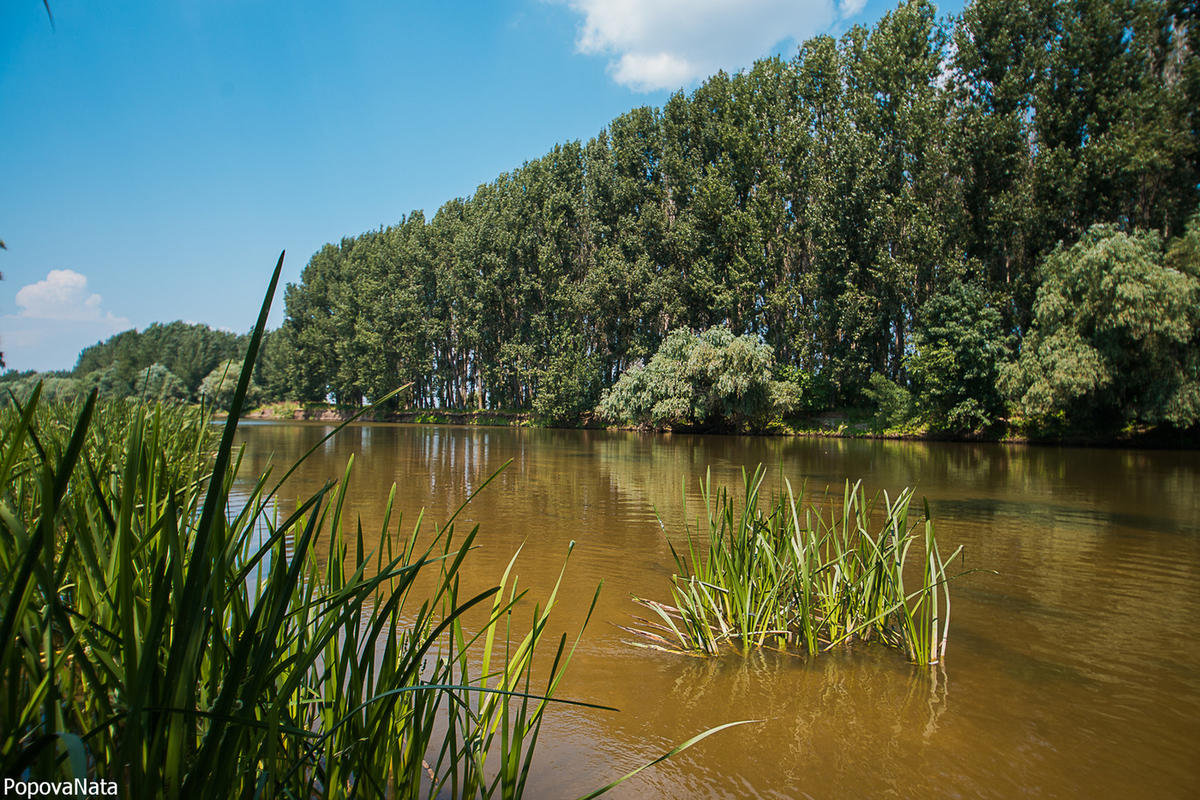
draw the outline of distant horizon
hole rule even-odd
[[[0,347],[11,370],[71,370],[81,350],[118,332],[179,320],[237,332],[251,327],[277,253],[286,248],[284,282],[296,282],[312,254],[325,244],[394,223],[417,210],[431,216],[444,204],[566,141],[588,140],[621,113],[642,105],[660,107],[676,91],[689,91],[719,69],[733,73],[775,53],[789,58],[804,39],[817,34],[839,35],[856,23],[869,25],[896,3],[828,0],[712,4],[681,22],[675,0],[640,3],[634,20],[621,2],[525,0],[482,5],[466,17],[450,9],[351,9],[331,18],[324,6],[252,7],[221,3],[192,7],[95,8],[65,0],[53,3],[54,30],[40,2],[9,4],[0,13],[8,44],[0,77],[0,104],[22,113],[0,133],[0,166],[10,190],[0,202],[0,273]],[[270,327],[282,324],[283,291],[275,297]],[[958,13],[961,3],[939,4],[939,14]]]

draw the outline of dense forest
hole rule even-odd
[[[1195,3],[1166,0],[984,0],[970,4],[959,18],[939,22],[933,5],[918,0],[901,5],[871,29],[812,39],[791,60],[769,59],[738,75],[717,74],[689,95],[678,93],[661,109],[633,109],[586,143],[570,142],[442,207],[430,220],[417,211],[395,225],[323,247],[286,293],[287,315],[276,350],[291,396],[355,404],[412,381],[414,405],[529,409],[548,419],[570,420],[591,409],[627,368],[648,362],[672,330],[702,331],[717,325],[759,338],[816,405],[860,404],[877,374],[920,397],[939,379],[938,346],[981,349],[963,392],[993,411],[1002,398],[1033,411],[1141,413],[1141,407],[1106,409],[1104,397],[1028,398],[1040,366],[1022,352],[1039,326],[1047,259],[1056,252],[1066,272],[1090,256],[1069,250],[1088,235],[1093,250],[1114,237],[1133,237],[1142,260],[1129,266],[1130,280],[1154,287],[1166,243],[1181,236],[1200,199],[1200,36]],[[1195,322],[1197,265],[1176,251],[1184,277],[1168,306],[1183,313],[1179,326]],[[1073,338],[1055,358],[1079,361],[1076,371],[1109,369]],[[1145,347],[1191,351],[1184,378],[1197,383],[1194,325],[1184,341]],[[1007,361],[1029,373],[1000,380]],[[1101,339],[1137,334],[1110,330]]]
[[[976,0],[957,17],[940,20],[929,2],[911,0],[867,28],[807,40],[791,60],[771,57],[736,75],[718,73],[689,94],[677,93],[661,108],[634,108],[586,142],[568,142],[426,215],[417,210],[395,224],[322,247],[286,294],[286,322],[267,342],[259,377],[263,397],[357,405],[411,382],[411,392],[396,402],[422,408],[522,409],[550,422],[575,422],[600,406],[601,418],[642,424],[701,423],[729,413],[720,393],[762,401],[744,416],[874,404],[890,425],[919,419],[933,428],[978,429],[1004,416],[1043,421],[1195,425],[1200,416],[1200,32],[1196,0]],[[214,343],[199,362],[171,366],[168,356],[139,357],[136,368],[166,364],[194,397],[204,374],[233,353]],[[105,367],[112,341],[83,352],[74,379]]]

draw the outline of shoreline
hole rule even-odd
[[[590,421],[572,425],[553,425],[539,424],[532,413],[524,411],[442,409],[419,409],[388,413],[366,412],[358,422],[493,427],[536,427],[550,429],[627,431],[647,433],[672,433],[810,438],[943,442],[971,444],[1018,444],[1032,446],[1053,446],[1174,450],[1200,450],[1200,430],[1181,431],[1151,428],[1112,435],[1075,433],[1041,437],[1010,433],[998,435],[979,434],[955,434],[928,430],[880,431],[863,427],[864,423],[845,416],[822,414],[796,419],[790,424],[776,423],[765,431],[748,432],[693,428],[654,430],[629,426],[606,425]],[[269,421],[342,422],[360,410],[325,405],[289,403],[262,407],[243,414],[243,420]]]

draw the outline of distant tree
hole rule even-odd
[[[47,401],[71,400],[83,394],[80,381],[71,377],[59,376],[47,376],[41,379],[43,384],[42,397]]]
[[[787,364],[779,364],[776,369],[775,379],[772,384],[773,403],[781,414],[787,415],[799,412],[817,412],[832,407],[837,393],[837,388],[825,373],[817,373]]]
[[[600,368],[597,357],[584,351],[578,336],[573,337],[568,334],[558,340],[559,347],[547,357],[540,375],[532,406],[535,415],[550,423],[564,423],[578,421],[581,415],[595,406],[600,390]]]
[[[811,386],[812,381],[810,375],[791,367],[785,372],[778,363],[774,370],[774,378],[770,383],[769,392],[771,408],[781,417],[790,416],[802,410],[807,410],[811,408],[809,404],[810,396],[805,393],[805,385]]]
[[[873,373],[863,393],[876,410],[874,422],[877,427],[885,429],[903,428],[914,421],[916,414],[912,396],[908,389],[889,379],[881,373]]]
[[[13,369],[7,369],[0,377],[0,393],[6,388],[36,374],[34,370],[21,371]]]
[[[74,373],[78,378],[95,371],[114,367],[131,383],[136,375],[157,362],[182,380],[190,395],[198,391],[201,380],[221,362],[230,358],[240,359],[246,347],[246,337],[227,331],[213,329],[206,325],[178,321],[165,324],[155,322],[140,332],[136,330],[123,331],[80,352]]]
[[[185,401],[188,397],[189,393],[182,380],[163,365],[156,363],[138,373],[133,382],[132,387],[134,396],[152,403],[176,403]]]
[[[769,344],[779,365],[798,371],[779,378],[800,388],[800,406],[814,410],[877,396],[880,375],[900,388],[920,378],[916,400],[934,424],[966,429],[996,415],[995,393],[985,386],[978,333],[993,323],[990,313],[931,327],[929,303],[969,276],[1001,317],[999,343],[1030,331],[1043,263],[1059,242],[1077,242],[1093,224],[1108,223],[1129,234],[1156,228],[1166,240],[1178,235],[1200,198],[1200,37],[1195,0],[970,0],[957,18],[940,18],[929,0],[904,0],[872,26],[807,40],[793,59],[767,58],[734,75],[721,72],[661,106],[629,109],[586,142],[567,142],[482,184],[470,196],[449,201],[430,218],[416,211],[394,225],[343,239],[320,249],[286,293],[287,317],[277,346],[284,371],[258,371],[269,395],[355,404],[409,382],[416,407],[528,408],[544,419],[571,420],[636,364],[648,364],[671,330],[727,326]],[[134,370],[160,361],[193,386],[230,351],[211,357],[191,379],[169,358],[140,350]]]
[[[132,378],[120,364],[112,364],[104,368],[93,370],[79,379],[81,387],[86,392],[97,388],[101,397],[117,399],[130,396],[133,392],[132,383]]]
[[[1077,422],[1094,421],[1109,425],[1137,422],[1188,426],[1200,421],[1200,253],[1200,217],[1194,217],[1182,239],[1173,243],[1165,260],[1157,232],[1126,234],[1109,225],[1094,225],[1074,247],[1058,249],[1043,265],[1043,281],[1035,302],[1033,327],[1023,342],[1018,359],[1003,370],[1001,386],[1021,413],[1034,420],[1064,419]]]
[[[202,381],[198,393],[201,401],[221,409],[228,409],[232,401],[242,367],[241,361],[230,359],[217,365]],[[247,394],[246,407],[249,408],[261,401],[263,394],[261,387],[251,379]]]
[[[1005,356],[1005,342],[1000,312],[989,303],[983,291],[977,286],[955,282],[945,293],[934,296],[921,307],[913,339],[915,351],[905,360],[917,412],[927,424],[936,429],[963,431],[975,430],[991,423],[1003,411],[1003,402],[996,386],[999,366]]]
[[[40,383],[42,384],[41,398],[45,401],[65,401],[74,399],[83,393],[81,382],[62,373],[38,373],[31,371],[23,372],[9,371],[0,380],[0,405],[8,405],[14,395],[20,402],[26,401],[35,387]]]
[[[282,328],[266,332],[255,367],[255,380],[262,388],[264,402],[273,402],[291,398],[292,377],[295,367],[295,349],[290,330],[286,323]]]

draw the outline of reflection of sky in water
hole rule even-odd
[[[232,523],[240,514],[249,513],[253,515],[252,524],[249,529],[243,554],[254,554],[260,551],[270,538],[274,524],[280,521],[276,518],[277,506],[273,500],[264,505],[261,496],[255,500],[256,505],[248,510],[253,485],[248,474],[243,470],[236,479],[233,487],[227,496],[226,518]],[[245,584],[252,589],[258,581],[264,581],[269,573],[275,556],[274,550],[268,550],[258,562],[247,574]],[[285,543],[285,552],[289,558],[293,551],[290,540]],[[239,559],[239,564],[246,564],[245,559]]]

